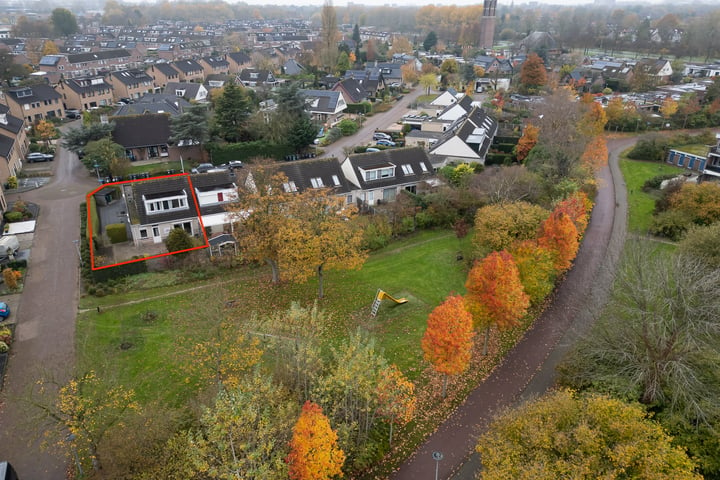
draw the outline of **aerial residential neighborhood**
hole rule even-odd
[[[720,473],[718,350],[720,197],[720,10],[716,5],[600,2],[568,6],[545,0],[521,3],[486,0],[474,5],[335,5],[329,0],[321,4],[172,3],[138,4],[114,1],[67,5],[0,1],[0,266],[0,479],[223,478],[273,479],[420,478],[718,478]]]

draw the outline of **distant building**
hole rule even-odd
[[[494,43],[495,26],[496,20],[496,10],[497,0],[485,0],[484,3],[483,14],[480,25],[480,47],[488,49],[492,48]]]

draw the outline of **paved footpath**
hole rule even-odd
[[[635,142],[634,138],[607,141],[610,154],[609,165],[599,175],[600,186],[595,205],[584,239],[573,266],[557,289],[552,303],[484,382],[478,386],[456,410],[390,478],[397,480],[412,480],[432,477],[438,467],[438,479],[475,479],[479,466],[478,455],[473,453],[478,436],[486,429],[494,414],[504,407],[512,405],[524,397],[541,394],[553,385],[555,367],[575,341],[592,323],[603,304],[612,278],[615,264],[622,250],[626,231],[627,203],[625,187],[618,166],[618,154]],[[433,458],[433,452],[440,452],[444,457],[437,463]]]
[[[25,283],[17,311],[13,312],[17,324],[0,405],[0,461],[9,461],[23,480],[61,480],[66,478],[67,461],[59,452],[43,449],[40,444],[46,426],[33,419],[33,413],[22,399],[27,399],[29,390],[40,377],[51,377],[64,382],[74,367],[74,338],[78,292],[78,256],[74,240],[79,239],[79,207],[87,192],[99,184],[92,179],[77,158],[60,147],[52,166],[54,175],[52,181],[41,188],[20,194],[9,194],[10,201],[20,198],[37,204],[40,208]]]

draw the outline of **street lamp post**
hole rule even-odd
[[[101,180],[99,173],[99,169],[100,165],[96,163],[93,165],[96,171],[96,173],[99,183]]]
[[[442,452],[436,451],[435,450],[432,454],[432,458],[436,461],[435,480],[438,480],[439,466],[439,461],[443,459],[443,455]]]

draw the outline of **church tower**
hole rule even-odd
[[[493,46],[495,30],[496,14],[496,8],[497,0],[484,0],[483,17],[482,15],[480,26],[480,41],[479,48],[491,49]]]

